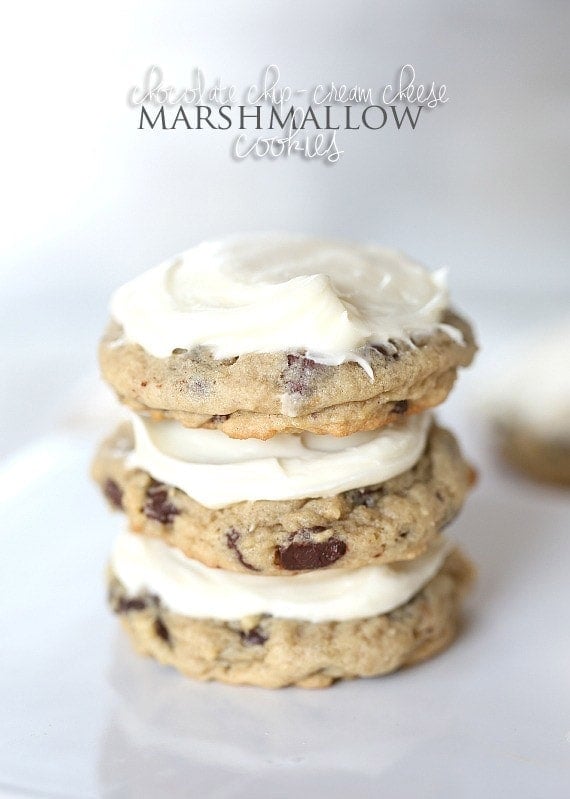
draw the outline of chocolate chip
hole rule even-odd
[[[263,645],[268,640],[268,636],[264,634],[262,630],[258,627],[255,627],[247,632],[241,630],[240,635],[241,643],[246,646],[252,646]]]
[[[150,485],[146,492],[147,500],[143,506],[143,512],[148,518],[156,520],[163,524],[167,524],[172,523],[174,517],[180,513],[176,507],[168,498],[168,491],[166,487],[160,484]]]
[[[363,505],[370,508],[376,506],[376,500],[378,495],[382,493],[381,489],[378,489],[373,493],[364,488],[347,491],[346,494],[347,501],[354,506],[359,506]]]
[[[343,557],[347,550],[347,544],[334,536],[323,542],[311,541],[302,541],[294,542],[286,546],[276,548],[275,556],[276,564],[284,569],[293,571],[315,569],[326,567]]]
[[[230,414],[217,414],[211,417],[211,422],[215,424],[218,424],[226,421],[230,416]]]
[[[306,395],[312,392],[311,384],[318,372],[322,367],[313,360],[298,354],[287,354],[287,366],[282,375],[285,387],[288,393],[293,394]]]
[[[123,614],[135,611],[142,611],[150,607],[156,607],[160,604],[157,596],[153,594],[146,594],[142,596],[130,597],[130,598],[123,595],[119,596],[111,592],[109,597],[109,601],[114,612],[118,614]]]
[[[112,505],[120,509],[123,507],[122,503],[123,491],[113,479],[109,478],[104,482],[103,491],[105,496],[110,501]]]
[[[408,404],[409,404],[407,400],[401,400],[395,402],[392,407],[390,412],[397,414],[405,414],[408,409]]]
[[[244,558],[238,545],[241,535],[235,528],[231,528],[231,530],[226,533],[226,541],[228,548],[234,551],[239,562],[246,568],[253,571],[258,571],[260,570],[247,562]]]
[[[147,603],[145,599],[141,597],[136,597],[129,599],[122,597],[118,600],[117,605],[116,612],[121,613],[126,613],[132,611],[142,611],[147,607]]]
[[[154,622],[154,633],[171,647],[172,644],[169,632],[163,621],[157,617]]]
[[[306,368],[311,368],[315,365],[315,361],[298,354],[293,354],[291,353],[287,355],[287,362],[289,367],[298,366],[303,366]]]
[[[140,385],[142,386],[140,387],[146,387],[148,383],[147,381],[142,381]]]

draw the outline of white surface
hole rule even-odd
[[[453,528],[481,570],[478,585],[468,605],[468,620],[462,636],[449,651],[431,662],[387,678],[346,683],[318,693],[291,689],[276,692],[189,682],[170,670],[133,655],[103,603],[103,571],[115,524],[86,475],[93,442],[60,435],[41,440],[8,462],[0,479],[3,494],[0,635],[3,668],[0,686],[0,782],[5,796],[94,797],[272,797],[311,796],[325,799],[387,796],[391,799],[447,796],[470,797],[567,797],[570,751],[570,717],[568,613],[569,499],[562,491],[539,487],[499,469],[489,461],[476,425],[462,424],[466,448],[486,475]]]

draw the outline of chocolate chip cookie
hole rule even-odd
[[[174,418],[186,426],[220,429],[230,437],[268,439],[277,433],[301,431],[344,436],[360,431],[377,429],[404,415],[420,412],[443,402],[452,388],[459,367],[468,366],[474,357],[476,346],[471,328],[464,319],[448,310],[441,321],[462,335],[461,341],[445,327],[411,337],[410,341],[392,340],[377,346],[366,346],[361,354],[371,367],[372,379],[360,364],[352,361],[329,367],[306,357],[303,352],[253,353],[217,361],[208,349],[176,350],[167,358],[153,357],[139,345],[126,340],[121,327],[112,321],[98,349],[102,374],[121,401],[136,411],[150,413],[156,418]]]
[[[158,483],[144,470],[126,468],[125,459],[133,445],[131,425],[125,424],[101,446],[93,464],[93,474],[112,507],[127,513],[131,529],[144,535],[158,538],[211,567],[267,574],[281,574],[326,568],[353,569],[369,563],[385,563],[418,557],[459,511],[474,477],[473,471],[463,458],[453,434],[436,424],[432,424],[424,454],[411,469],[381,484],[354,489],[329,498],[308,498],[300,500],[242,502],[217,509],[206,508],[177,488]]]
[[[120,582],[111,573],[109,583],[110,606],[118,614],[133,644],[140,654],[149,655],[193,678],[274,688],[292,685],[308,688],[325,687],[338,680],[382,675],[429,658],[449,645],[458,630],[460,601],[473,578],[473,567],[461,553],[454,551],[446,559],[442,568],[418,594],[405,604],[388,613],[373,617],[346,621],[316,623],[262,616],[227,622],[210,619],[195,619],[171,612],[162,605],[159,597],[147,594],[128,596]]]

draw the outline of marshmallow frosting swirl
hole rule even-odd
[[[111,316],[122,325],[127,340],[138,344],[151,355],[161,358],[170,356],[175,349],[190,349],[201,345],[211,348],[214,358],[227,358],[252,353],[299,350],[320,363],[335,365],[351,360],[359,362],[370,375],[368,363],[360,350],[368,344],[379,344],[393,337],[408,340],[411,333],[436,329],[448,302],[444,269],[432,273],[395,250],[282,234],[260,234],[203,243],[148,271],[116,290],[111,300]],[[445,325],[446,332],[461,340],[459,332]]]
[[[244,501],[267,500],[288,500],[309,497],[328,497],[353,488],[380,483],[398,475],[415,465],[424,451],[431,420],[429,412],[409,417],[398,424],[370,432],[362,432],[346,437],[319,435],[304,432],[300,435],[282,434],[265,441],[254,439],[232,439],[220,431],[184,428],[176,421],[155,421],[131,414],[136,447],[126,458],[127,468],[141,468],[157,480],[177,487],[202,505],[213,509]]]
[[[123,531],[116,540],[111,559],[111,569],[132,597],[146,591],[155,594],[169,610],[189,617],[235,620],[248,616],[260,614],[318,622],[364,618],[388,612],[408,601],[437,573],[452,545],[446,541],[435,542],[424,554],[412,560],[394,564],[368,566],[350,571],[324,569],[315,572],[284,577],[240,574],[208,567],[159,540]]]

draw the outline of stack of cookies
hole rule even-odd
[[[474,477],[452,434],[434,421],[430,409],[446,399],[460,367],[470,364],[476,349],[469,324],[450,310],[443,272],[431,273],[397,251],[287,235],[266,234],[203,244],[123,285],[112,298],[110,324],[99,349],[102,373],[132,417],[99,448],[92,470],[110,504],[124,512],[128,523],[115,542],[109,566],[109,598],[137,650],[196,678],[265,686],[324,687],[339,679],[383,674],[433,655],[450,643],[457,629],[460,599],[471,578],[471,565],[441,532],[459,511]]]

